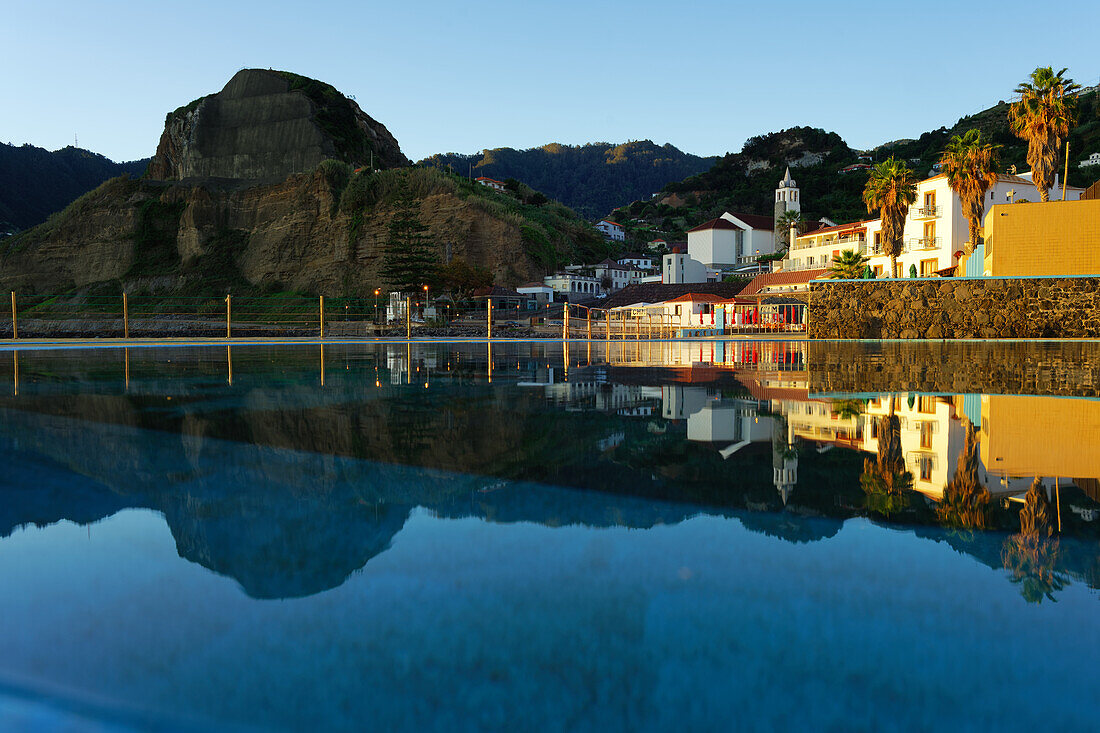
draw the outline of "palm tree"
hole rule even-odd
[[[795,226],[801,233],[802,218],[800,212],[789,210],[779,216],[776,220],[776,229],[775,234],[777,250],[781,244],[786,244],[788,248],[794,243],[790,241],[790,229]]]
[[[1076,121],[1076,92],[1081,88],[1070,79],[1064,78],[1065,68],[1055,73],[1051,67],[1038,67],[1030,75],[1030,81],[1022,82],[1015,90],[1020,96],[1019,100],[1010,105],[1008,117],[1011,130],[1018,137],[1028,142],[1027,160],[1031,168],[1033,182],[1038,190],[1042,202],[1048,202],[1059,152],[1063,141]]]
[[[881,230],[884,251],[890,258],[890,277],[897,277],[897,258],[901,253],[904,224],[910,207],[915,201],[917,196],[915,175],[906,163],[892,157],[873,166],[863,193],[863,200],[869,212],[873,212],[878,208],[881,219]]]
[[[985,193],[997,182],[998,150],[1001,146],[985,141],[978,129],[971,129],[961,136],[956,135],[951,138],[941,158],[941,166],[953,191],[959,196],[963,211],[969,223],[969,252],[973,252],[977,244],[978,231],[985,212]]]
[[[843,250],[832,262],[829,268],[828,275],[831,279],[863,279],[868,260],[863,254],[852,250]]]

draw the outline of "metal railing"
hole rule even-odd
[[[941,207],[937,205],[930,205],[928,206],[915,206],[911,207],[910,212],[911,217],[915,219],[920,219],[939,218],[941,215]]]
[[[942,237],[924,237],[920,238],[910,238],[906,247],[906,251],[930,250],[940,248],[942,241]]]

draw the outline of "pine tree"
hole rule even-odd
[[[389,225],[388,237],[385,245],[381,270],[382,277],[393,291],[410,292],[419,291],[423,285],[435,283],[439,263],[436,248],[427,233],[429,228],[422,223],[419,217],[417,201],[406,184],[402,184],[398,191],[394,213]]]

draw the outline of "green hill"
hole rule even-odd
[[[1027,144],[1010,133],[1007,119],[1008,103],[1003,101],[990,108],[958,120],[954,125],[925,133],[918,138],[888,142],[870,151],[854,151],[835,133],[803,126],[748,139],[741,152],[723,156],[710,170],[664,186],[659,197],[641,199],[612,211],[610,216],[628,228],[628,246],[641,245],[657,237],[670,241],[683,239],[687,229],[729,211],[770,216],[773,212],[774,191],[788,164],[801,190],[803,217],[812,220],[825,216],[841,223],[869,217],[860,197],[868,174],[863,171],[840,174],[841,169],[857,162],[880,161],[892,155],[907,160],[921,176],[930,175],[950,137],[976,127],[1001,146],[1001,170],[1027,171]],[[1100,177],[1100,169],[1079,166],[1079,161],[1100,150],[1100,108],[1096,89],[1080,95],[1078,122],[1070,135],[1069,185],[1087,186]]]
[[[450,170],[461,175],[484,176],[500,180],[513,178],[566,205],[590,219],[600,218],[612,209],[633,200],[647,198],[669,183],[705,171],[715,163],[716,157],[702,157],[683,152],[670,144],[659,146],[647,139],[620,144],[598,143],[575,146],[553,143],[537,148],[522,150],[499,148],[472,155],[452,153],[438,154],[423,160],[421,164]]]
[[[145,171],[149,159],[119,163],[90,151],[70,146],[52,152],[29,144],[18,146],[0,144],[0,231],[25,229],[45,221],[50,214],[63,208],[79,196],[109,179],[126,173],[136,177]]]

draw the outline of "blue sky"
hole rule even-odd
[[[276,67],[321,79],[354,96],[367,112],[386,125],[414,161],[435,152],[475,152],[487,147],[533,147],[553,141],[572,144],[647,138],[702,155],[738,151],[748,136],[803,124],[836,131],[854,147],[868,147],[945,125],[1006,98],[1036,65],[1065,66],[1080,84],[1100,82],[1095,33],[1100,26],[1100,3],[938,2],[899,4],[887,2],[609,2],[437,1],[294,3],[221,1],[88,3],[16,0],[4,5],[0,50],[0,141],[57,148],[74,142],[120,161],[153,154],[166,112],[221,87],[241,67]]]

